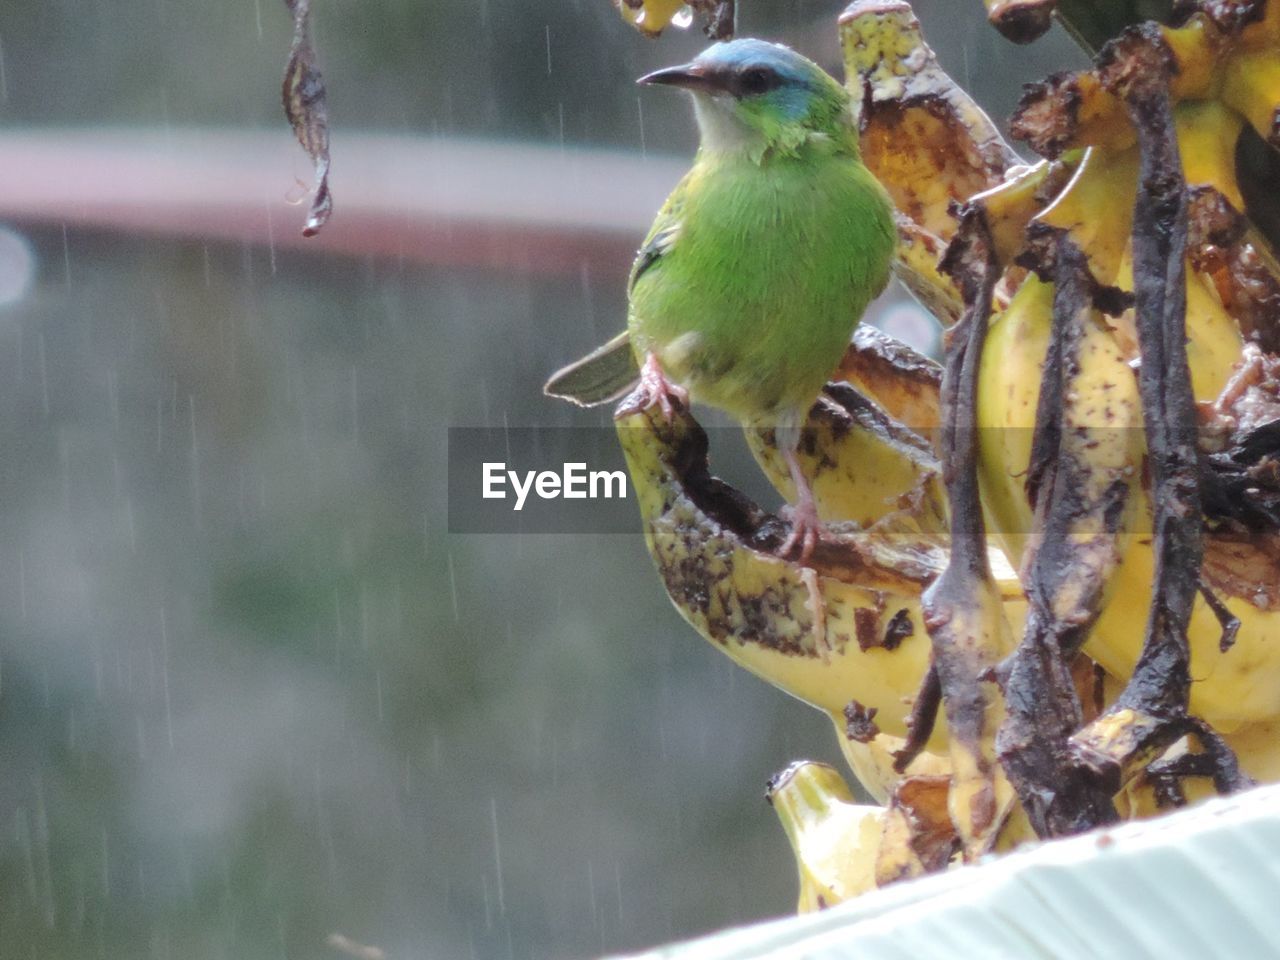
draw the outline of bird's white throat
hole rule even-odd
[[[693,96],[695,115],[700,133],[702,150],[709,152],[742,152],[763,146],[764,136],[762,132],[745,122],[737,112],[737,104],[731,97],[717,96],[694,92]]]

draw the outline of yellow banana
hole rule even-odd
[[[1008,309],[993,324],[988,341],[981,390],[983,493],[996,530],[1014,562],[1025,553],[1032,514],[1023,486],[1040,383],[1040,366],[1048,342],[1052,287],[1032,279],[1023,286]],[[1273,612],[1259,608],[1249,596],[1232,596],[1219,584],[1225,604],[1242,622],[1234,647],[1220,651],[1221,623],[1203,602],[1196,607],[1191,629],[1193,684],[1190,710],[1224,733],[1240,729],[1242,724],[1267,721],[1280,713],[1280,653],[1269,640],[1280,626]],[[1135,174],[1132,152],[1094,148],[1070,187],[1039,219],[1069,231],[1091,255],[1090,266],[1100,282],[1130,286],[1131,270],[1126,242],[1129,210],[1108,199],[1124,193]],[[1139,532],[1129,537],[1102,614],[1085,650],[1113,676],[1128,676],[1140,651],[1141,637],[1133,625],[1144,621],[1153,564],[1149,536]],[[1098,351],[1082,370],[1078,391],[1095,397],[1117,436],[1137,442],[1128,459],[1133,476],[1140,476],[1143,444],[1134,381],[1128,365],[1137,354],[1131,314],[1109,321],[1110,334],[1095,329]],[[1222,390],[1243,348],[1238,326],[1222,305],[1212,279],[1194,271],[1188,279],[1188,353],[1196,396],[1211,402]],[[1189,183],[1214,186],[1225,198],[1240,198],[1229,156],[1240,121],[1216,104],[1188,104],[1178,109],[1178,130]],[[1134,484],[1131,507],[1140,517],[1151,514],[1144,490]],[[1241,756],[1242,765],[1251,773],[1252,757]]]
[[[799,873],[799,892],[798,912],[807,913],[833,906],[874,888],[886,814],[885,807],[857,804],[847,786],[836,771],[824,764],[803,761],[795,763],[771,780],[766,796],[782,824],[793,850]]]
[[[735,0],[612,0],[625,21],[649,38],[656,38],[670,25],[685,29],[693,22],[694,13],[698,15],[704,23],[704,32],[714,40],[730,40],[733,36],[735,13]]]
[[[850,384],[864,396],[871,399],[896,422],[922,437],[930,437],[939,425],[941,369],[937,363],[917,353],[905,344],[869,325],[862,325],[854,332],[853,341],[833,379]]]
[[[823,520],[849,521],[864,529],[884,520],[886,530],[892,521],[895,530],[915,529],[928,533],[940,533],[946,529],[945,495],[940,484],[940,468],[928,445],[915,433],[902,427],[880,408],[849,388],[833,385],[812,412],[797,453],[811,485]],[[793,482],[773,430],[747,430],[748,445],[759,463],[785,497],[793,494]]]
[[[937,264],[953,226],[950,205],[998,184],[1019,160],[982,109],[943,71],[925,41],[910,5],[902,0],[855,0],[840,17],[839,27],[848,87],[859,116],[863,160],[889,192],[898,211],[899,241],[895,270],[906,287],[945,324],[959,318],[961,297],[953,282],[938,271]]]
[[[625,21],[647,36],[656,37],[674,21],[685,6],[685,0],[614,0],[614,4]]]
[[[870,739],[861,739],[852,727],[847,713],[831,714],[837,738],[846,761],[858,782],[875,801],[886,804],[896,788],[904,778],[922,777],[949,778],[953,770],[947,753],[928,749],[922,750],[910,764],[900,771],[896,765],[899,752],[906,746],[907,740],[877,731]],[[941,736],[945,741],[945,730]]]
[[[645,522],[646,539],[673,601],[691,625],[739,664],[835,717],[853,700],[876,713],[877,723],[890,735],[905,737],[909,702],[929,666],[930,644],[920,621],[919,592],[939,571],[944,558],[937,547],[925,537],[887,534],[874,528],[846,535],[840,545],[820,544],[813,561],[821,610],[813,609],[804,570],[773,555],[768,549],[782,537],[785,528],[706,473],[706,435],[683,413],[667,424],[660,415],[638,414],[618,422],[618,431]]]

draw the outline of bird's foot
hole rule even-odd
[[[615,412],[615,420],[659,406],[665,419],[669,423],[675,415],[675,403],[687,409],[689,402],[688,391],[667,379],[656,356],[649,352],[641,369],[639,384],[620,404]]]
[[[777,552],[782,558],[794,558],[801,566],[807,566],[816,545],[826,532],[825,526],[818,515],[815,503],[811,496],[802,496],[795,506],[784,508],[784,513],[791,522],[792,530]]]
[[[784,456],[797,491],[796,503],[783,511],[793,525],[790,534],[778,549],[777,554],[786,560],[799,550],[794,559],[802,567],[801,578],[807,592],[807,606],[812,618],[815,644],[824,657],[832,649],[826,627],[826,605],[821,593],[817,571],[807,565],[817,544],[826,533],[826,529],[818,514],[812,488],[800,465],[794,441],[787,445]]]

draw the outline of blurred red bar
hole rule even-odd
[[[23,223],[64,223],[78,227],[206,240],[313,248],[342,255],[390,257],[427,264],[483,267],[520,272],[578,272],[584,265],[625,273],[656,209],[688,165],[686,160],[613,151],[485,141],[334,133],[331,182],[335,200],[334,217],[317,238],[301,237],[312,178],[310,163],[288,132],[248,132],[213,129],[116,129],[0,130],[0,218]]]

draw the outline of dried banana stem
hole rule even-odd
[[[1035,543],[1025,564],[1029,611],[1023,638],[1006,666],[1002,684],[1008,716],[996,739],[1000,758],[1039,837],[1075,833],[1118,820],[1111,794],[1095,777],[1072,769],[1067,740],[1084,722],[1071,666],[1102,609],[1104,587],[1120,558],[1119,538],[1130,488],[1124,476],[1124,429],[1119,426],[1088,424],[1085,398],[1098,395],[1078,384],[1085,361],[1086,329],[1095,323],[1094,285],[1085,256],[1064,230],[1056,234],[1052,331],[1040,394],[1027,485],[1029,496],[1036,509]]]
[[[941,267],[954,278],[963,291],[966,308],[959,326],[951,331],[942,385],[943,420],[939,447],[951,509],[951,548],[947,568],[925,593],[922,603],[949,731],[953,771],[948,807],[967,860],[991,850],[1007,810],[1008,784],[994,756],[994,735],[1004,709],[990,672],[1012,646],[987,556],[985,523],[979,495],[976,408],[979,365],[1000,267],[981,205],[970,205],[962,212],[960,226]]]
[[[854,333],[852,341],[833,380],[846,382],[877,403],[890,417],[923,437],[929,437],[939,424],[939,395],[942,369],[936,362],[918,353],[902,342],[867,324],[861,324]]]
[[[931,664],[916,696],[907,723],[908,736],[905,745],[894,754],[893,770],[902,774],[925,748],[935,728],[942,697],[941,683],[936,667]]]
[[[1186,349],[1186,298],[1187,194],[1176,137],[1168,81],[1176,66],[1154,29],[1129,31],[1113,48],[1114,54],[1100,71],[1105,81],[1125,103],[1138,139],[1141,159],[1133,229],[1134,283],[1141,359],[1139,382],[1153,491],[1155,571],[1150,612],[1141,655],[1128,684],[1114,707],[1074,738],[1072,744],[1081,765],[1117,791],[1135,764],[1145,764],[1193,728],[1187,714],[1190,680],[1187,630],[1200,583],[1203,543],[1196,409]]]

